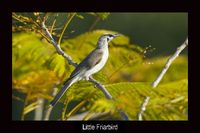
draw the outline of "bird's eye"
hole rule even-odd
[[[108,37],[107,40],[107,42],[111,39]]]

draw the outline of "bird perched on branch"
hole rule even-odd
[[[101,70],[106,63],[109,55],[108,44],[111,40],[120,35],[121,34],[104,34],[98,39],[97,46],[80,64],[77,65],[77,66],[70,76],[65,82],[63,86],[56,96],[55,97],[50,103],[50,104],[52,107],[56,105],[56,104],[63,95],[71,85],[80,80],[85,80],[83,79],[89,80],[90,76],[91,76]]]

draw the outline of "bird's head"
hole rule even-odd
[[[100,37],[98,41],[98,45],[99,47],[103,47],[103,46],[108,44],[110,41],[116,37],[122,35],[120,34],[111,34],[105,33],[107,34],[104,34]]]

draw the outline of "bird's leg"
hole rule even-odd
[[[112,96],[111,95],[104,86],[104,85],[101,84],[91,76],[90,76],[88,81],[89,81],[95,84],[95,86],[101,90],[104,94],[106,97],[106,98],[111,99],[112,99]]]
[[[89,81],[89,77],[90,78],[88,75],[86,78],[85,76],[85,80]]]

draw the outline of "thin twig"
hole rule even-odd
[[[52,27],[51,25],[50,33],[52,34],[56,21],[56,18],[53,22]]]
[[[99,21],[100,21],[100,17],[98,15],[97,17],[90,27],[89,28],[88,32],[91,32]],[[88,37],[90,36],[86,36],[79,44],[78,49],[79,51],[81,49],[86,40],[88,40]]]
[[[70,16],[65,25],[61,33],[60,37],[58,41],[59,46],[60,44],[62,39],[65,31],[71,21],[76,14],[77,13],[74,13],[70,14]]]
[[[88,32],[92,31],[97,24],[101,19],[98,15],[97,17],[90,27],[88,31],[90,31]]]
[[[154,88],[156,88],[162,79],[165,74],[172,63],[179,55],[183,50],[184,48],[188,46],[188,37],[183,44],[177,48],[176,52],[169,58],[162,70],[156,79],[152,82],[151,86]],[[146,96],[140,108],[140,112],[138,114],[138,120],[140,120],[140,121],[144,119],[142,117],[146,109],[146,105],[147,106],[150,99],[150,97],[148,96]]]
[[[24,100],[23,110],[22,113],[21,120],[25,120],[25,108],[28,103],[28,97],[29,97],[31,92],[29,91],[28,91]]]
[[[50,116],[51,113],[53,108],[52,107],[48,107],[48,108],[45,114],[44,119],[45,120],[49,120]],[[57,93],[57,88],[55,86],[53,89],[52,96],[54,97]]]
[[[84,100],[82,101],[75,106],[65,117],[64,119],[66,120],[75,113],[78,111],[76,110],[79,110],[82,106],[83,108],[83,104],[84,106],[87,101],[88,100],[86,100]]]
[[[68,104],[69,102],[68,97],[66,97],[63,104],[64,104],[64,106],[62,110],[61,119],[62,120],[66,119],[65,118],[65,115],[67,111]]]

